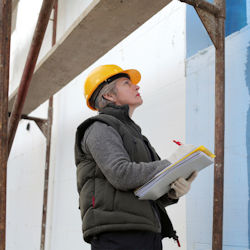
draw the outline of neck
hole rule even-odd
[[[129,117],[132,118],[133,113],[135,109],[135,107],[133,107],[129,106]]]

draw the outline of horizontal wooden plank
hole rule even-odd
[[[57,92],[92,64],[145,22],[170,2],[172,0],[121,0],[117,1],[111,0],[94,0],[91,5],[87,8],[61,39],[56,44],[51,50],[37,66],[33,76],[24,107],[23,114],[28,114],[48,99],[49,97]],[[11,111],[17,91],[17,89],[11,96],[9,102],[9,111]]]

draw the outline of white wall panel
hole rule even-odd
[[[249,208],[249,154],[250,150],[249,143],[250,125],[249,112],[250,46],[250,30],[249,25],[239,31],[234,33],[226,38],[225,53],[225,148],[224,171],[224,198],[223,221],[223,250],[235,249],[244,250],[249,249],[249,229],[250,231]],[[214,64],[215,58],[215,52],[212,46],[198,53],[187,60],[187,100],[186,113],[187,117],[186,122],[187,135],[186,137],[188,141],[206,145],[213,150],[214,146],[214,90],[215,68]],[[214,168],[211,166],[200,173],[193,185],[193,191],[187,198],[187,207],[188,249],[211,249],[212,243],[213,203],[213,176]]]
[[[170,141],[177,138],[185,142],[185,67],[184,63],[185,53],[185,5],[174,1],[145,24],[101,58],[56,95],[56,114],[54,128],[57,132],[56,143],[54,195],[52,235],[51,249],[66,249],[69,240],[76,249],[90,249],[89,245],[82,243],[82,238],[79,232],[81,226],[80,221],[80,213],[77,209],[77,199],[75,179],[73,152],[75,129],[80,122],[96,113],[87,109],[83,97],[83,83],[89,71],[98,65],[105,64],[117,64],[125,68],[136,68],[142,72],[142,80],[140,84],[144,104],[134,113],[134,119],[142,128],[144,133],[149,137],[161,156],[165,157],[177,147]],[[172,216],[174,225],[177,230],[184,250],[186,245],[185,220],[185,198],[178,204],[167,209]],[[171,240],[164,240],[164,249],[178,249],[176,243]],[[77,232],[76,238],[61,236],[74,231]],[[65,193],[68,199],[63,199],[64,195]]]
[[[8,163],[7,188],[7,224],[6,249],[11,250],[22,249],[33,250],[40,249],[40,238],[41,230],[42,210],[43,188],[45,161],[45,138],[34,122],[25,121],[21,121],[19,126]],[[28,123],[30,123],[30,131],[26,129]]]
[[[96,113],[87,109],[83,96],[83,82],[89,71],[100,64],[117,64],[124,68],[137,68],[142,74],[141,89],[140,91],[145,103],[134,113],[134,119],[142,128],[143,132],[150,140],[163,159],[177,147],[172,143],[172,139],[178,139],[185,142],[185,42],[185,5],[174,1],[165,8],[99,60],[54,96],[54,118],[52,136],[51,157],[46,242],[46,250],[90,249],[90,246],[82,241],[80,212],[78,208],[78,196],[76,186],[76,168],[74,162],[74,141],[76,127],[85,119]],[[16,227],[10,225],[8,232],[8,246],[14,245],[11,249],[23,249],[28,250],[39,249],[40,241],[40,228],[42,201],[45,149],[45,140],[40,138],[38,134],[32,136],[37,154],[30,154],[30,146],[27,142],[24,148],[20,146],[27,136],[22,129],[16,140],[9,165],[9,185],[15,185],[15,180],[19,175],[13,171],[19,162],[23,169],[30,168],[28,158],[40,164],[36,174],[37,180],[32,192],[37,194],[36,198],[32,198],[33,203],[34,223],[30,221],[29,212],[25,212],[25,207],[19,208],[22,215],[19,219],[20,225],[27,222],[28,227],[37,228],[35,239],[29,241],[27,237],[19,238],[14,241],[11,240],[19,234]],[[62,35],[75,19],[88,2],[82,3],[76,1],[69,6],[68,1],[60,0],[59,4],[58,23],[58,36]],[[174,226],[178,233],[183,249],[186,249],[186,234],[185,197],[178,204],[168,208],[169,213],[172,218]],[[165,239],[164,244],[164,249],[178,249],[175,241]],[[46,116],[46,104],[33,113],[38,116]],[[8,217],[10,222],[16,218],[12,208]],[[16,200],[14,192],[9,200],[10,204]],[[22,201],[26,203],[30,200],[26,196]],[[27,180],[23,180],[20,186],[25,186]],[[33,180],[31,172],[26,174]],[[14,155],[19,154],[19,159]],[[75,7],[79,5],[79,10]]]

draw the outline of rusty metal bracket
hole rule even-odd
[[[209,12],[205,10],[198,7],[194,7],[203,24],[211,39],[215,47],[217,48],[217,19],[214,14],[212,14]]]
[[[39,118],[26,115],[21,115],[21,119],[34,121],[37,125],[45,137],[46,138],[47,138],[48,124],[48,119],[43,119]],[[11,114],[9,111],[9,118]]]
[[[35,122],[39,128],[46,138],[48,137],[48,131],[47,133],[48,129],[48,124],[47,120],[45,121],[35,121]]]
[[[195,7],[196,8],[202,9],[209,13],[214,15],[216,16],[220,14],[220,8],[216,5],[212,3],[208,2],[204,0],[180,0],[178,1],[184,2]]]
[[[35,122],[45,137],[46,139],[48,135],[47,130],[48,132],[48,119],[41,119],[36,117],[26,116],[28,115],[23,115],[22,114],[21,119],[31,120]]]
[[[178,1],[184,2],[194,7],[203,24],[205,28],[215,47],[216,49],[218,46],[218,35],[217,37],[218,31],[218,17],[226,18],[225,17],[225,16],[221,14],[223,13],[220,8],[216,5],[212,3],[208,2],[204,0],[180,0]]]

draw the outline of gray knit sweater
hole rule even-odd
[[[161,160],[147,163],[145,162],[136,163],[131,161],[129,156],[123,145],[122,139],[118,132],[113,128],[104,123],[100,122],[95,122],[87,129],[81,143],[83,152],[87,153],[92,155],[96,162],[107,179],[116,189],[125,191],[129,190],[134,189],[142,185],[149,180],[156,174],[171,163],[167,160]]]

